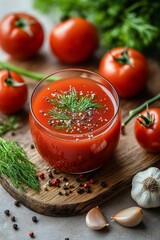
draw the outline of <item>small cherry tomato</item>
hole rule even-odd
[[[146,85],[148,73],[148,66],[147,62],[145,58],[141,53],[136,50],[132,49],[131,48],[127,49],[123,47],[118,47],[120,48],[115,48],[108,52],[104,55],[100,62],[99,68],[99,72],[111,82],[117,91],[120,97],[125,97],[123,98],[131,97],[137,94],[143,90]]]
[[[37,20],[36,18],[30,15],[23,13],[10,13],[3,18],[0,23],[0,45],[3,50],[15,58],[23,59],[28,58],[36,54],[40,48],[43,42],[44,36],[43,30],[41,25]]]
[[[97,48],[98,46],[98,34],[94,25],[88,21],[82,18],[71,18],[67,20],[62,22],[55,25],[51,31],[50,36],[50,44],[52,52],[62,61],[68,64],[75,64],[84,61],[92,55]]]
[[[146,110],[141,113],[137,119],[136,119],[134,128],[135,136],[138,142],[143,148],[149,152],[160,152],[160,108],[151,108],[148,110]]]
[[[4,113],[5,114],[10,114],[18,112],[24,105],[27,99],[28,93],[27,87],[24,81],[20,75],[14,72],[5,70],[1,70],[0,73],[0,112]]]

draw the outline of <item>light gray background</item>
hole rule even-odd
[[[93,231],[88,228],[85,223],[85,214],[73,217],[48,217],[35,213],[23,206],[19,208],[14,206],[14,200],[0,185],[0,240],[26,240],[31,238],[27,235],[30,231],[34,231],[36,235],[36,240],[63,240],[68,237],[71,240],[91,240],[97,239],[120,240],[160,240],[160,209],[144,210],[144,218],[143,223],[136,227],[131,229],[123,227],[111,221],[110,216],[119,210],[136,205],[134,201],[131,198],[129,189],[123,192],[116,197],[102,205],[101,208],[104,214],[108,219],[110,223],[109,231]],[[0,0],[0,19],[7,13],[13,11],[24,11],[32,14],[38,17],[45,27],[46,33],[50,30],[53,24],[53,16],[44,16],[32,8],[32,0]],[[12,223],[9,218],[4,215],[4,209],[10,209],[12,215],[16,216],[19,228],[18,232],[12,229]],[[7,55],[0,49],[0,60],[6,59]],[[33,223],[31,219],[33,215],[37,216],[39,220],[38,224]],[[42,49],[43,52],[49,52],[47,40]]]

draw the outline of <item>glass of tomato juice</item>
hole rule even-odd
[[[100,75],[91,71],[80,69],[65,69],[56,72],[39,82],[32,93],[30,104],[30,129],[36,147],[41,157],[53,167],[67,173],[83,173],[95,170],[110,162],[111,157],[114,152],[119,140],[121,123],[119,105],[119,99],[116,91],[109,81]],[[56,77],[56,81],[49,81],[51,77]]]

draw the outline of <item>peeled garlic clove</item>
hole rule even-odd
[[[137,225],[142,221],[143,215],[142,209],[139,207],[132,207],[122,210],[119,212],[113,215],[112,216],[111,218],[115,220],[118,223],[124,226],[129,227],[133,227]]]
[[[88,227],[94,230],[100,230],[107,226],[109,226],[109,224],[104,216],[98,206],[94,208],[89,211],[86,216],[86,223]]]

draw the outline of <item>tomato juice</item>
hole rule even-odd
[[[46,80],[42,80],[36,87],[32,95],[30,107],[30,127],[33,139],[37,149],[44,160],[54,167],[64,172],[73,173],[79,173],[92,171],[102,166],[110,160],[119,140],[120,132],[120,123],[119,102],[118,97],[114,89],[106,79],[102,83],[100,75],[85,70],[85,75],[81,74],[83,70],[66,70],[66,71],[79,72],[79,76],[67,76],[60,77],[60,73],[58,73],[59,80],[52,82],[46,82]],[[97,79],[92,80],[92,75],[95,75]],[[61,71],[65,73],[65,69]]]

